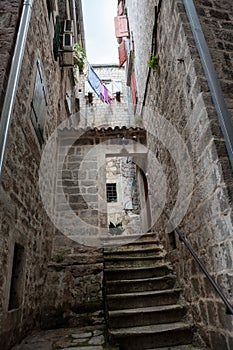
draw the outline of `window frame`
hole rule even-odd
[[[9,312],[15,310],[19,309],[22,304],[22,303],[24,280],[23,275],[24,277],[25,261],[25,251],[24,246],[16,242],[14,244],[13,258],[12,262],[11,277],[10,287],[9,291],[8,310]]]
[[[117,192],[117,183],[107,183],[106,186],[106,195],[107,203],[117,203],[118,199]]]

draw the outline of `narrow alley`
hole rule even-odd
[[[0,350],[233,350],[233,224],[232,208],[233,162],[233,0],[10,0],[0,2],[0,292]]]

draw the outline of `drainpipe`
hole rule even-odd
[[[82,4],[82,0],[78,0],[79,16],[79,20],[80,32],[82,40],[82,47],[83,47],[85,52],[86,52],[85,37],[84,26],[83,13]]]
[[[76,7],[76,5],[75,0],[72,0],[72,10],[73,14],[74,28],[74,35],[75,43],[78,43],[78,38],[77,23]]]
[[[33,0],[24,0],[22,12],[15,47],[7,86],[0,122],[0,179],[1,179],[3,167],[4,157],[6,149],[7,141],[14,105],[16,95],[17,91],[19,78],[24,54],[26,41],[31,14]]]
[[[202,63],[202,64],[207,80],[211,94],[217,113],[220,126],[221,126],[222,131],[232,167],[233,169],[233,127],[230,114],[227,107],[222,91],[219,80],[217,76],[211,56],[203,33],[201,25],[199,21],[197,13],[193,0],[184,0],[184,4],[197,47]]]

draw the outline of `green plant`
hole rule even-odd
[[[157,71],[158,65],[158,56],[154,54],[151,54],[150,60],[148,62],[148,67],[155,71]]]
[[[84,67],[86,55],[84,50],[79,44],[75,43],[74,45],[73,52],[74,62],[74,66],[79,68],[80,71],[82,71]]]
[[[135,115],[134,120],[134,125],[140,127],[144,126],[143,125],[143,120],[141,116],[139,115]]]
[[[131,50],[130,53],[130,60],[133,62],[135,58],[135,54],[134,51]]]
[[[109,232],[114,235],[120,235],[124,230],[123,225],[122,227],[122,222],[118,223],[115,225],[111,222],[110,221],[109,228]]]

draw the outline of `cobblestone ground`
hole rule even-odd
[[[92,327],[78,328],[61,329],[42,331],[34,331],[31,335],[24,339],[22,343],[13,347],[12,350],[118,350],[118,347],[112,347],[106,343],[105,338],[105,328],[97,329]]]

